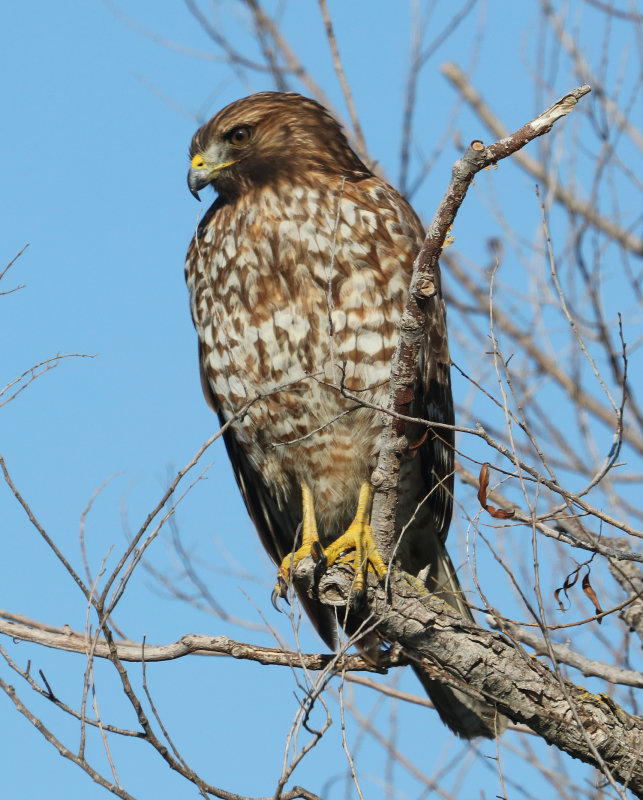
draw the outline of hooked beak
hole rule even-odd
[[[193,157],[187,179],[188,187],[191,193],[200,202],[199,191],[209,185],[214,180],[221,170],[233,164],[237,163],[238,159],[217,164],[213,167],[209,166],[202,155],[198,154]]]
[[[211,171],[206,168],[195,168],[193,165],[189,170],[187,180],[189,190],[196,199],[200,201],[198,191],[206,187],[211,182],[213,175]]]

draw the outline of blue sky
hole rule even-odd
[[[3,123],[0,130],[3,202],[0,267],[30,243],[3,283],[2,290],[24,283],[24,289],[1,298],[2,385],[45,357],[73,353],[95,357],[65,359],[0,412],[1,449],[14,480],[49,533],[80,570],[79,515],[98,486],[114,475],[87,518],[87,550],[94,573],[113,546],[111,558],[125,546],[124,518],[134,530],[178,470],[216,428],[216,420],[202,400],[183,272],[184,252],[203,206],[196,203],[185,186],[189,140],[199,123],[238,96],[274,87],[269,76],[238,75],[212,56],[213,45],[184,5],[135,0],[119,6],[139,30],[103,2],[26,2],[5,4],[0,15],[0,66],[3,76]],[[216,784],[233,791],[268,795],[274,788],[286,733],[294,712],[292,677],[287,671],[216,659],[195,658],[148,668],[154,692],[162,701],[164,718],[191,764]],[[451,111],[455,95],[439,71],[440,62],[455,61],[466,69],[477,53],[472,79],[509,126],[519,126],[538,110],[531,87],[537,48],[536,2],[479,4],[426,67],[420,85],[418,124],[426,154],[443,128],[435,121]],[[263,626],[262,615],[287,635],[288,621],[275,615],[268,601],[274,571],[259,546],[236,489],[222,444],[217,443],[200,463],[213,465],[176,517],[184,540],[212,581],[213,592],[229,612]],[[405,5],[379,1],[330,4],[342,55],[370,150],[394,183],[399,173],[398,154],[411,17]],[[53,625],[85,626],[83,598],[36,534],[5,487],[0,487],[3,556],[0,564],[1,606]],[[6,797],[106,798],[109,794],[56,754],[2,696],[0,702],[3,736],[0,763]],[[270,633],[240,629],[167,596],[151,576],[140,568],[118,610],[118,620],[131,638],[168,643],[186,632],[221,633],[270,645]],[[494,233],[488,206],[509,197],[516,216],[535,205],[531,189],[515,193],[515,167],[504,164],[494,177],[482,176],[460,218],[457,244],[473,259],[484,253],[486,238]],[[110,738],[123,785],[137,797],[185,797],[197,795],[139,744]],[[346,111],[333,71],[316,2],[288,4],[283,23],[285,33],[302,41],[298,52],[341,113]],[[426,709],[406,708],[404,751],[431,770],[463,751]],[[32,645],[5,643],[16,660],[43,669],[53,687],[72,704],[79,702],[84,664],[82,657],[44,652]],[[294,780],[317,791],[345,772],[338,722]],[[256,53],[238,2],[219,4],[215,24],[250,58]],[[457,150],[450,142],[413,203],[427,217],[440,195]],[[104,717],[134,724],[107,665],[97,664],[98,698]],[[372,797],[380,795],[382,751],[365,746],[360,764]],[[179,568],[168,531],[153,544],[150,561],[168,576]],[[466,778],[492,798],[498,791],[496,773],[482,761]],[[78,731],[38,702],[35,706],[74,747]],[[465,143],[484,134],[465,111],[457,126]],[[558,97],[580,82],[567,70],[556,75]],[[418,796],[418,783],[399,773],[399,796]],[[444,3],[428,21],[436,33],[451,19]],[[3,665],[1,673],[31,701],[28,692]],[[479,26],[485,15],[490,35],[478,46]],[[308,630],[301,641],[311,651],[320,647]],[[241,562],[257,577],[252,582],[238,576]],[[95,759],[105,768],[100,742],[91,742]],[[328,798],[344,794],[341,782],[328,789]],[[364,700],[365,714],[376,701],[372,695]],[[415,692],[411,678],[404,676],[404,689]],[[388,718],[385,704],[376,719]]]

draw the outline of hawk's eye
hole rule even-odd
[[[240,126],[231,131],[228,136],[230,143],[236,146],[243,146],[249,141],[251,134],[250,128],[246,126]]]

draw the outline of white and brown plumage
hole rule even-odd
[[[264,545],[275,564],[281,564],[294,551],[302,517],[301,485],[310,488],[322,546],[335,541],[351,524],[361,486],[367,485],[377,459],[381,421],[378,412],[360,407],[342,395],[339,386],[377,406],[386,400],[391,362],[414,259],[425,235],[416,213],[394,189],[373,174],[352,151],[339,125],[317,102],[293,93],[262,92],[230,104],[196,132],[191,144],[188,183],[193,193],[211,183],[219,195],[202,221],[188,251],[185,272],[198,339],[203,393],[224,422],[251,400],[262,395],[227,431],[226,444],[241,492]],[[416,515],[405,531],[398,554],[401,567],[414,574],[431,565],[427,585],[469,615],[444,545],[452,510],[453,466],[452,435],[441,430],[439,437],[430,430],[417,455],[405,462],[400,482],[399,531]],[[422,352],[412,413],[434,421],[453,423],[444,302],[439,292],[428,306],[428,335]],[[444,720],[461,736],[493,735],[493,711],[442,685],[422,679]],[[328,609],[304,597],[305,608],[328,645],[334,643],[334,622]]]

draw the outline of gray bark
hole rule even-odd
[[[496,703],[498,711],[514,722],[525,724],[551,745],[606,772],[639,797],[643,797],[643,718],[627,714],[606,694],[596,695],[566,680],[501,633],[486,630],[468,622],[442,600],[428,593],[417,580],[393,568],[386,586],[378,584],[374,576],[370,575],[366,607],[359,611],[385,642],[397,644],[408,658],[421,665],[431,678],[442,680],[475,697]],[[312,559],[306,559],[297,569],[296,582],[309,593],[315,593],[323,603],[334,607],[341,620],[351,591],[353,573],[349,565],[333,565],[315,588]]]

